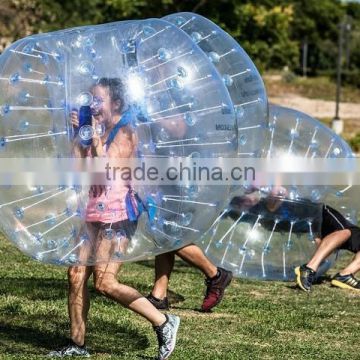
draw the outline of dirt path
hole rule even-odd
[[[283,96],[269,97],[270,103],[292,108],[302,111],[316,118],[333,118],[335,114],[335,102],[315,99],[311,99],[296,95],[297,94],[288,94]],[[360,127],[360,98],[358,103],[340,103],[340,116],[343,120],[350,119],[354,120],[357,119]]]

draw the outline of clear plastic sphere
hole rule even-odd
[[[320,236],[323,201],[344,214],[345,218],[352,219],[357,215],[356,206],[349,201],[351,197],[355,198],[356,187],[339,188],[331,186],[299,186],[295,184],[282,186],[281,183],[259,188],[249,188],[248,193],[235,197],[214,223],[211,229],[201,241],[201,245],[208,257],[216,264],[231,270],[235,276],[271,280],[290,280],[294,278],[293,268],[308,261],[316,249],[315,238]],[[275,161],[293,162],[298,159],[327,158],[353,158],[350,146],[341,138],[320,122],[301,112],[291,109],[270,105],[270,143],[265,152],[267,156]],[[333,264],[335,255],[324,261],[318,272],[319,276]]]
[[[92,151],[110,132],[109,122],[116,118],[126,123],[125,128],[119,130],[124,147],[117,154],[114,146],[103,144],[103,154],[115,153],[112,157],[148,159],[164,159],[164,166],[177,157],[194,158],[233,157],[237,150],[237,113],[227,85],[207,55],[186,33],[168,21],[153,19],[83,27],[32,36],[18,41],[8,48],[0,57],[0,156],[4,158],[65,158],[74,156],[74,145],[79,146],[79,156],[92,157]],[[0,196],[0,212],[5,233],[22,251],[40,261],[63,265],[85,264],[90,265],[98,262],[136,260],[178,248],[194,241],[209,227],[226,203],[230,190],[228,186],[221,187],[182,185],[150,185],[117,188],[76,186],[60,183],[49,186],[19,186],[3,187]],[[137,227],[118,222],[138,216]],[[243,117],[249,120],[253,114],[244,112]],[[72,116],[77,117],[79,126],[73,124]],[[110,88],[109,82],[113,84],[115,93]]]

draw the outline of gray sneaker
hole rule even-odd
[[[48,355],[48,357],[55,357],[59,358],[76,356],[79,357],[90,357],[90,353],[88,351],[85,346],[79,346],[72,342],[70,344],[63,348],[59,350],[51,351]]]
[[[154,329],[157,335],[159,345],[159,349],[158,360],[165,360],[169,358],[175,347],[177,331],[180,324],[180,319],[178,316],[167,314],[165,314],[166,318],[166,322],[163,325],[154,327]]]

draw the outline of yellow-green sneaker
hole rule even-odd
[[[296,282],[299,288],[306,292],[310,292],[311,288],[316,276],[316,272],[304,264],[295,268]]]

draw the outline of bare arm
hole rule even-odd
[[[285,197],[287,193],[287,189],[281,186],[274,186],[271,191],[268,198],[266,200],[266,206],[269,211],[274,212],[281,206],[282,202],[282,201]]]
[[[132,131],[126,130],[121,129],[116,136],[108,151],[108,157],[112,158],[121,159],[127,159],[133,157],[136,149],[137,144],[137,140],[136,135]]]

